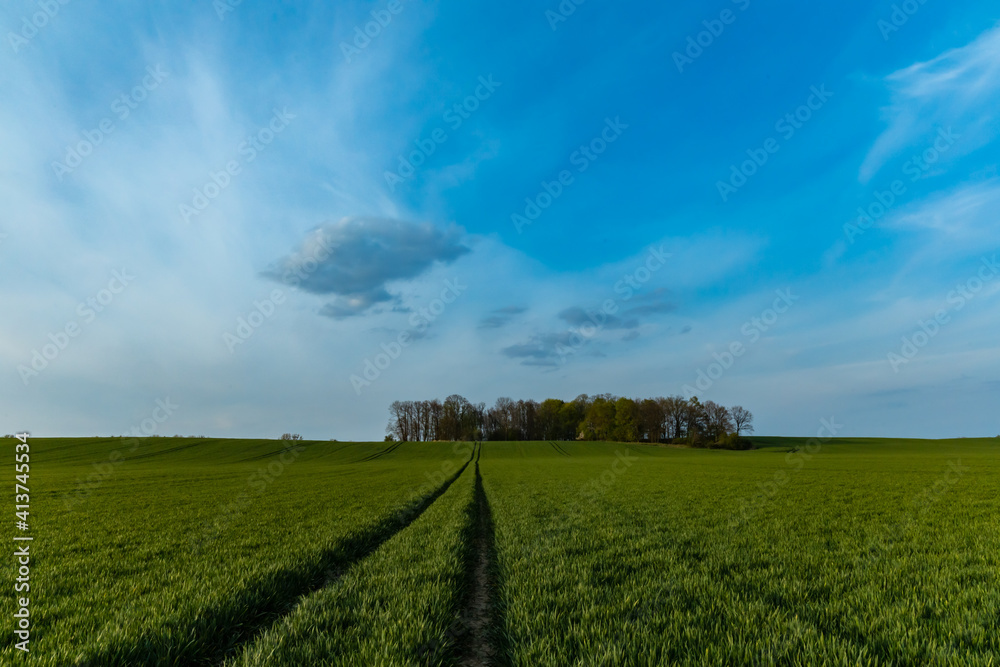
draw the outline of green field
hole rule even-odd
[[[335,443],[151,438],[135,442],[125,439],[32,439],[31,443],[31,655],[15,650],[13,632],[5,631],[0,648],[3,664],[64,665],[672,665],[1000,665],[1000,440],[814,440],[755,438],[758,449],[740,452],[608,443]],[[13,567],[4,567],[4,609],[14,610]]]

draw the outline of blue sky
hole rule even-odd
[[[752,409],[759,434],[810,435],[833,416],[845,435],[945,437],[998,434],[997,249],[1000,28],[994,3],[850,2],[827,6],[746,0],[688,3],[680,9],[653,3],[554,2],[448,6],[436,3],[101,3],[16,0],[0,11],[0,194],[0,289],[6,315],[0,328],[0,423],[41,436],[126,434],[141,424],[160,433],[271,437],[290,430],[312,438],[381,439],[390,401],[458,394],[491,404],[497,396],[571,399],[578,394],[691,395]],[[176,409],[154,412],[166,398]]]

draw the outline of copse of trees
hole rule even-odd
[[[404,441],[461,440],[594,440],[660,443],[682,443],[698,447],[751,448],[751,442],[742,436],[753,432],[753,417],[750,411],[738,405],[728,408],[709,400],[703,403],[696,397],[688,399],[678,396],[636,399],[605,394],[594,396],[581,395],[569,402],[558,399],[547,399],[541,402],[500,397],[489,409],[485,403],[474,404],[456,393],[443,400],[397,401],[390,406],[390,417],[386,430],[388,439]]]

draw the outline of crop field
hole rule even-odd
[[[32,439],[32,651],[19,656],[9,629],[0,644],[3,665],[489,665],[1000,665],[1000,440],[893,440],[754,438],[757,449],[738,452],[610,443],[357,443],[153,438],[141,439]],[[4,608],[14,609],[13,567],[5,567]]]

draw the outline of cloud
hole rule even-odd
[[[636,329],[639,325],[639,321],[634,318],[624,320],[614,315],[610,315],[598,310],[588,311],[580,307],[570,307],[560,312],[557,316],[571,326],[598,326],[604,329]]]
[[[482,319],[479,324],[479,329],[491,329],[502,328],[511,322],[516,315],[526,312],[527,308],[519,306],[510,306],[493,310],[492,314]]]
[[[517,359],[522,359],[522,365],[552,367],[565,360],[565,352],[573,349],[572,332],[564,332],[560,333],[549,333],[532,335],[526,342],[509,346],[500,351],[506,357]]]
[[[302,242],[298,250],[280,259],[261,275],[270,279],[288,284],[295,284],[310,293],[335,296],[334,300],[321,309],[321,314],[338,319],[364,314],[377,304],[395,301],[399,299],[388,291],[388,282],[415,279],[437,263],[449,264],[471,250],[461,242],[465,231],[455,226],[443,230],[432,225],[377,218],[346,217],[335,223],[328,223],[312,231]]]
[[[571,326],[598,326],[603,329],[611,330],[618,329],[632,330],[639,327],[644,316],[665,314],[675,311],[677,307],[673,301],[667,298],[668,292],[667,288],[658,288],[649,292],[638,294],[632,297],[620,307],[621,316],[606,313],[602,310],[596,309],[588,310],[578,306],[569,307],[559,313],[558,317]]]
[[[649,292],[640,294],[634,297],[630,303],[635,304],[639,304],[626,309],[623,313],[636,317],[665,314],[673,312],[677,309],[677,304],[667,297],[669,291],[665,288],[658,288]]]
[[[629,342],[638,338],[643,316],[673,312],[677,306],[667,298],[668,290],[660,288],[654,290],[631,297],[628,302],[629,306],[620,308],[620,315],[610,314],[601,309],[588,309],[578,306],[572,306],[564,309],[556,315],[570,328],[566,330],[531,335],[525,342],[509,346],[500,350],[504,356],[522,360],[522,365],[551,367],[566,361],[566,356],[595,341],[602,331],[621,330],[627,332],[614,342]],[[607,356],[603,351],[590,350],[588,355],[603,357]]]
[[[994,112],[1000,102],[1000,27],[994,27],[966,46],[950,50],[929,61],[917,63],[889,75],[885,80],[892,93],[892,105],[885,111],[890,124],[874,143],[860,169],[859,180],[865,184],[898,152],[913,146],[924,148],[921,143],[932,141],[937,128],[953,128],[960,136],[959,145],[949,150],[949,157],[966,154],[990,141],[996,133],[993,122]]]
[[[1000,179],[993,179],[985,183],[960,186],[948,192],[921,202],[916,206],[903,211],[888,221],[887,225],[901,230],[931,230],[947,236],[949,240],[972,239],[985,242],[996,238],[996,232],[999,221],[997,213],[1000,209]]]

